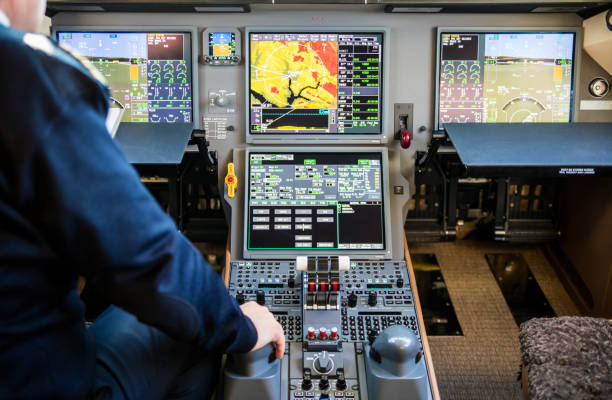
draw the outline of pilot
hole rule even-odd
[[[2,83],[0,103],[0,399],[162,399],[210,398],[219,370],[220,353],[253,351],[271,342],[276,343],[276,357],[282,357],[285,343],[282,328],[266,308],[250,302],[240,306],[228,293],[222,281],[152,198],[105,128],[109,90],[94,77],[93,71],[43,36],[32,34],[41,22],[46,0],[0,0],[0,79]],[[84,306],[76,292],[77,275],[83,275],[112,305],[87,329],[84,323]]]

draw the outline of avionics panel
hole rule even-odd
[[[573,85],[575,78],[577,30],[570,28],[532,31],[523,29],[512,29],[506,30],[463,28],[438,28],[435,121],[436,128],[443,128],[444,123],[451,122],[568,122],[572,121],[573,101]]]
[[[280,148],[276,149],[251,149],[246,156],[245,228],[244,253],[253,257],[299,253],[332,255],[337,254],[357,253],[385,255],[389,249],[389,215],[386,190],[387,153],[381,149],[363,148],[341,149],[319,148],[301,149]]]
[[[55,30],[57,39],[60,45],[68,46],[90,60],[106,79],[111,89],[111,96],[126,108],[121,122],[134,123],[191,123],[197,120],[199,113],[194,111],[193,95],[194,91],[194,58],[192,53],[194,36],[194,32],[184,28],[171,30],[155,28],[124,31],[116,27],[98,28],[84,27],[75,29],[60,27]]]
[[[248,108],[247,123],[247,141],[252,142],[262,139],[288,140],[321,139],[335,140],[355,138],[372,142],[383,134],[385,103],[385,45],[386,33],[384,29],[359,29],[341,28],[333,30],[249,28],[246,33],[247,45],[246,91]]]

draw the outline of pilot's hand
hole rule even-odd
[[[285,338],[282,326],[278,323],[271,312],[265,307],[260,305],[253,301],[250,301],[240,306],[243,314],[249,317],[256,329],[258,336],[256,344],[250,351],[254,351],[270,343],[276,343],[276,356],[279,360],[283,357],[285,345]]]

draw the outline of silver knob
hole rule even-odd
[[[225,107],[229,105],[230,101],[228,97],[226,96],[220,95],[216,97],[215,96],[214,102],[217,106],[221,107]]]

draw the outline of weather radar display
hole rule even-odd
[[[569,122],[571,117],[572,89],[575,33],[571,32],[469,33],[452,33],[442,32],[440,39],[440,49],[438,111],[438,125],[451,122]]]
[[[249,74],[250,130],[252,134],[299,134],[303,133],[320,134],[381,134],[382,56],[382,33],[250,33],[249,37],[250,70]]]

